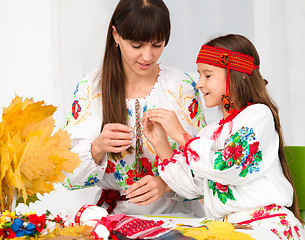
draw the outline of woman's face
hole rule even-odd
[[[126,75],[131,74],[135,74],[141,76],[146,76],[153,73],[157,62],[161,55],[165,46],[165,41],[157,42],[159,41],[147,42],[137,42],[129,40],[125,40],[119,35],[113,26],[113,35],[115,42],[119,45],[121,53],[124,70]]]
[[[203,93],[204,98],[206,107],[211,108],[211,107],[215,107],[220,105],[223,106],[222,97],[222,95],[226,93],[226,69],[203,63],[198,63],[197,65],[199,74],[200,76],[199,80],[197,84],[197,88]]]

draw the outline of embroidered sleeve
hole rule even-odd
[[[163,162],[158,164],[159,173],[162,178],[167,184],[170,188],[180,196],[186,199],[194,199],[203,196],[203,181],[199,182],[193,177],[195,177],[193,171],[190,166],[187,162],[188,161],[185,155],[185,153],[179,150],[175,150],[173,156],[169,159],[164,159]],[[191,141],[198,138],[196,138],[189,140]]]
[[[233,123],[233,131],[228,137],[221,149],[215,151],[217,144],[207,136],[203,135],[199,137],[191,139],[186,145],[183,153],[175,154],[168,165],[164,166],[163,172],[160,166],[160,174],[164,181],[181,196],[193,196],[202,194],[205,179],[215,195],[217,194],[224,204],[228,199],[235,199],[229,185],[244,185],[258,178],[262,172],[271,167],[274,161],[278,161],[278,137],[274,127],[273,117],[269,109],[262,109],[258,113],[254,108],[238,120]],[[269,157],[266,160],[263,158],[265,153]],[[178,188],[178,183],[182,185]]]
[[[66,178],[62,184],[68,189],[79,189],[94,186],[102,179],[107,163],[103,163],[102,166],[97,166],[92,158],[91,151],[91,143],[96,138],[100,131],[101,122],[97,121],[96,111],[98,112],[97,105],[98,107],[97,101],[101,100],[101,95],[94,92],[97,92],[92,83],[92,79],[95,74],[90,73],[89,76],[84,77],[78,84],[74,93],[72,104],[68,111],[68,114],[65,128],[71,137],[72,151],[78,153],[81,161],[81,163],[79,167],[73,171],[73,174],[66,174]]]

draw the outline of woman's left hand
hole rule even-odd
[[[147,175],[132,185],[127,189],[126,193],[129,198],[130,203],[131,202],[142,206],[147,205],[157,200],[165,194],[171,190],[168,186],[162,179],[160,176],[155,176]]]

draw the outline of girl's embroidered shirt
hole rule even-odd
[[[275,129],[273,117],[269,108],[262,104],[255,104],[248,107],[242,111],[230,122],[225,123],[221,132],[217,140],[212,135],[219,126],[218,123],[211,124],[202,129],[196,138],[191,139],[186,145],[183,153],[178,151],[165,166],[163,165],[159,167],[160,174],[164,181],[176,192],[181,196],[190,199],[204,195],[204,206],[207,217],[218,220],[231,213],[273,204],[281,206],[291,206],[293,197],[293,191],[291,185],[283,174],[278,155],[279,141],[278,135]]]

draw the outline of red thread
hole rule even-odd
[[[230,134],[231,132],[233,127],[232,120],[242,111],[249,106],[253,104],[254,103],[248,103],[247,106],[239,110],[234,109],[230,115],[225,118],[220,120],[218,124],[219,126],[213,133],[210,139],[215,141],[213,142],[216,142],[217,141],[222,131],[224,124],[229,122],[230,123],[229,128],[230,126]]]
[[[249,224],[255,221],[256,221],[269,218],[281,216],[287,216],[287,214],[285,213],[281,213],[283,214],[279,214],[267,215],[261,217],[257,217],[257,218],[244,221],[238,223],[236,223],[241,225],[244,224]]]

